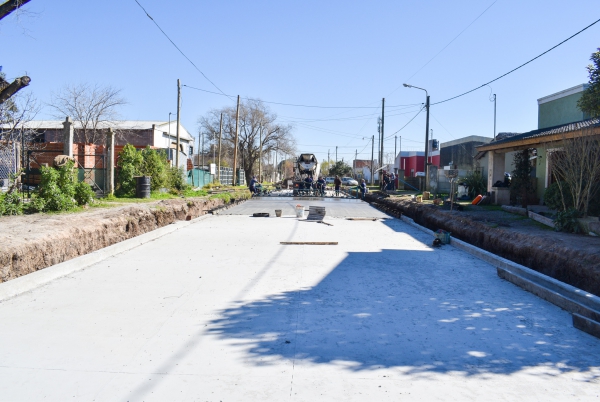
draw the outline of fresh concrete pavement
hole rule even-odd
[[[600,340],[573,328],[568,313],[497,277],[495,268],[454,247],[430,248],[432,237],[396,219],[361,221],[326,218],[334,227],[292,218],[252,218],[244,214],[210,217],[0,303],[0,400],[170,401],[175,400],[222,401],[271,401],[526,400],[600,400]],[[338,246],[279,245],[281,241],[338,241]],[[355,206],[368,216],[370,206],[361,203]]]

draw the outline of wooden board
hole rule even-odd
[[[281,245],[338,245],[338,242],[280,242]]]

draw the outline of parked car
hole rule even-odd
[[[342,177],[341,180],[342,184],[348,186],[358,186],[358,182],[350,177]]]
[[[334,184],[334,182],[335,178],[333,177],[327,177],[325,178],[326,184]]]

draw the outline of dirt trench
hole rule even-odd
[[[24,216],[4,217],[0,218],[0,283],[4,282],[71,259],[137,236],[181,220],[192,219],[203,215],[216,208],[224,206],[224,201],[220,199],[191,198],[189,199],[173,199],[141,204],[128,205],[109,209],[92,210],[81,213],[50,215],[40,214]],[[244,200],[232,201],[231,206]]]
[[[566,247],[561,241],[547,236],[535,235],[510,231],[499,228],[493,228],[483,223],[474,220],[457,211],[453,212],[442,210],[434,206],[415,202],[410,200],[394,198],[380,198],[375,195],[370,195],[367,199],[373,206],[395,216],[402,214],[411,218],[417,223],[429,229],[434,230],[442,229],[452,233],[452,236],[480,248],[591,293],[600,296],[600,257],[596,254],[592,254]]]

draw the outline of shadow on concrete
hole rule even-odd
[[[600,360],[600,342],[570,327],[567,314],[490,274],[491,266],[486,270],[453,266],[451,261],[441,261],[434,267],[430,257],[426,266],[419,263],[430,251],[383,250],[377,253],[352,253],[315,287],[272,295],[266,299],[243,303],[222,311],[209,327],[208,333],[223,339],[237,339],[249,355],[248,362],[257,365],[267,365],[274,360],[285,359],[317,364],[334,364],[355,371],[394,367],[401,368],[405,373],[450,372],[472,375],[487,373],[508,374],[530,367],[544,366],[543,375],[558,375],[565,372],[587,372],[591,380],[595,378],[592,372]]]

